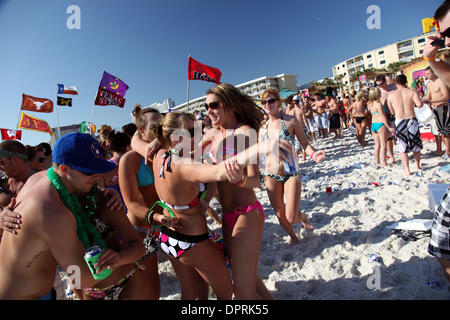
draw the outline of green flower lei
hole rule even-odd
[[[57,190],[66,207],[73,213],[77,224],[77,234],[79,239],[88,250],[92,245],[89,239],[89,234],[93,240],[95,244],[99,245],[103,251],[107,249],[107,246],[96,227],[94,227],[90,221],[90,217],[94,215],[96,210],[95,195],[97,191],[97,186],[95,185],[86,197],[88,201],[84,211],[77,197],[74,193],[70,194],[67,189],[63,184],[59,176],[54,171],[52,167],[47,170],[47,176]]]

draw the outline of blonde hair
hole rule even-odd
[[[381,97],[381,92],[378,88],[372,87],[374,88],[370,88],[368,97],[370,102],[379,101]]]
[[[248,95],[244,94],[237,88],[230,84],[222,83],[208,90],[206,94],[214,94],[222,104],[224,108],[233,111],[236,117],[239,122],[249,126],[255,130],[258,131],[261,126],[261,122],[263,118],[263,116],[260,109],[252,99]]]
[[[188,129],[188,120],[192,120],[196,119],[192,115],[182,112],[170,112],[165,115],[160,121],[151,125],[150,130],[155,134],[158,141],[162,146],[166,148],[171,146],[171,136],[174,131],[178,129]]]

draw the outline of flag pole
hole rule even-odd
[[[55,108],[56,110],[57,125],[57,129],[56,131],[58,135],[58,139],[55,139],[56,141],[60,139],[61,137],[61,132],[60,128],[59,115],[57,105],[58,107],[58,91],[59,91],[58,89],[56,96],[57,97],[56,102]]]
[[[190,86],[189,71],[190,71],[189,68],[189,61],[190,55],[189,53],[188,64],[188,69],[187,90],[187,103],[186,112],[189,112],[189,90]]]
[[[14,132],[15,132],[14,140],[17,140],[17,130],[19,127],[21,117],[22,111],[21,112],[22,108],[22,106],[19,110],[19,114],[15,130]]]

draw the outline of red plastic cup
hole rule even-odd
[[[331,194],[332,192],[332,188],[330,187],[326,187],[326,192],[327,194]]]

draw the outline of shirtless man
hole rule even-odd
[[[28,165],[28,156],[24,145],[17,141],[11,140],[0,142],[0,170],[4,172],[5,177],[3,180],[0,191],[2,199],[0,203],[0,240],[4,229],[15,234],[18,227],[15,223],[20,223],[20,215],[10,213],[1,209],[8,206],[12,198],[17,196],[17,194],[29,177],[35,173]]]
[[[408,152],[412,152],[416,161],[417,170],[421,170],[420,163],[420,151],[423,147],[419,128],[419,124],[415,116],[414,107],[422,108],[423,104],[416,91],[406,87],[407,83],[407,79],[405,75],[400,75],[396,77],[395,82],[397,89],[391,92],[388,96],[388,106],[391,112],[395,117],[395,134],[398,148],[401,154],[402,161],[405,168],[405,176],[409,176],[410,174],[408,159]]]
[[[315,133],[316,130],[318,130],[318,127],[314,120],[314,116],[312,107],[311,102],[309,97],[305,96],[304,99],[304,104],[302,107],[303,113],[304,113],[307,124],[308,132],[308,136],[315,142],[317,141]]]
[[[326,96],[326,101],[329,107],[330,115],[330,131],[335,133],[335,135],[334,139],[340,139],[342,138],[341,133],[340,112],[339,107],[336,101],[333,96]]]
[[[327,114],[328,108],[326,100],[323,99],[321,94],[316,92],[315,96],[316,100],[314,107],[313,106],[314,119],[317,124],[319,128],[319,134],[322,134],[324,138],[328,138],[328,119]]]
[[[445,150],[445,153],[447,160],[450,155],[450,125],[449,121],[450,117],[449,112],[448,101],[450,97],[449,88],[444,84],[442,80],[438,78],[429,65],[426,69],[426,74],[429,81],[427,93],[423,101],[425,103],[431,105],[433,111],[436,117],[436,126],[437,126],[439,135],[435,135],[437,148],[436,155],[441,155],[444,153],[442,150],[442,135],[444,136]]]
[[[81,288],[91,288],[83,293],[85,298],[94,292],[98,295],[114,293],[122,298],[146,299],[148,292],[148,284],[144,281],[145,275],[135,267],[135,262],[144,255],[145,249],[136,231],[132,227],[122,210],[111,210],[106,207],[104,195],[100,191],[92,198],[88,196],[96,184],[102,182],[101,174],[116,168],[114,164],[102,159],[101,145],[88,134],[73,133],[62,137],[55,146],[53,154],[53,168],[49,170],[49,178],[45,170],[31,176],[18,194],[15,211],[22,216],[21,232],[17,235],[4,233],[0,248],[0,299],[50,299],[55,297],[50,293],[58,264],[65,270],[75,270]],[[83,257],[87,248],[94,243],[109,248],[104,251],[94,267],[98,273],[107,268],[112,270],[112,274],[104,280],[94,280],[89,268]],[[129,280],[117,285],[116,282],[124,276]],[[89,217],[83,208],[89,207],[93,216]],[[96,219],[96,227],[90,225],[89,219]],[[64,203],[62,198],[69,199],[70,195],[77,195]],[[112,286],[109,291],[97,289]],[[79,217],[86,215],[85,219],[75,219],[75,215]],[[107,231],[116,232],[107,237]],[[77,220],[85,221],[77,225]],[[81,205],[79,211],[74,208]],[[119,244],[118,234],[122,240]],[[100,225],[103,229],[97,230]]]
[[[391,91],[395,90],[396,88],[395,84],[390,80],[391,84],[388,84],[388,75],[378,75],[376,78],[376,82],[377,86],[380,90],[381,96],[380,100],[383,106],[383,109],[387,117],[388,123],[391,127],[395,127],[395,117],[391,113],[388,107],[387,99],[388,95]],[[391,158],[389,162],[394,163],[395,161],[393,149],[394,141],[394,137],[391,133],[387,143],[387,149]]]

